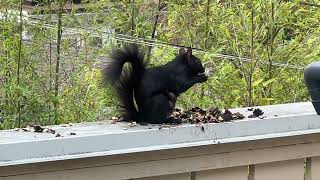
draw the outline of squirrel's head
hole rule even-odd
[[[202,64],[201,60],[192,54],[192,49],[189,47],[186,52],[184,48],[181,48],[179,51],[179,55],[183,55],[185,56],[184,60],[185,59],[187,64],[193,73],[196,74],[204,73],[205,71],[205,70]]]

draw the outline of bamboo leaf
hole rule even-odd
[[[270,79],[262,83],[262,86],[266,86],[276,81],[276,78],[271,78],[273,79]]]
[[[261,82],[265,79],[261,79],[254,81],[252,84],[253,87],[255,87],[261,84]]]

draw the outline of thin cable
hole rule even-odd
[[[79,34],[80,33],[88,33],[93,36],[98,37],[108,38],[112,37],[116,40],[117,40],[129,43],[135,43],[140,45],[144,45],[156,47],[162,47],[169,46],[175,48],[173,49],[187,48],[189,47],[181,45],[161,41],[157,40],[152,40],[139,37],[136,37],[119,33],[114,33],[102,30],[97,33],[97,30],[92,29],[88,28],[84,28],[78,27],[77,29],[73,28],[71,28],[63,27],[63,31],[67,33]],[[236,61],[234,60],[239,60],[243,62],[248,62],[252,61],[252,59],[247,57],[239,57],[231,55],[225,54],[216,53],[213,55],[217,58],[226,59]],[[287,63],[273,62],[272,61],[272,66],[301,70],[305,70],[303,66],[301,66]],[[197,52],[206,53],[210,50],[206,50],[192,47],[192,51],[193,50]],[[36,25],[37,24],[39,19],[32,17],[34,18],[31,18],[36,20],[30,21],[30,24]],[[55,25],[47,24],[43,24],[44,27],[49,28],[56,28]],[[261,64],[269,64],[269,62],[263,61],[258,62]]]

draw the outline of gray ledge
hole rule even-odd
[[[309,101],[302,103],[296,103],[266,106],[260,106],[266,116],[264,119],[256,118],[250,119],[246,118],[242,120],[217,124],[187,125],[172,126],[159,129],[159,125],[129,127],[127,123],[122,123],[112,124],[108,122],[84,123],[67,126],[60,125],[49,127],[64,137],[57,137],[53,134],[47,133],[23,132],[19,132],[11,130],[0,131],[0,167],[5,166],[62,160],[101,156],[106,156],[139,152],[159,150],[181,148],[214,144],[220,144],[272,138],[311,134],[320,132],[320,117],[316,114],[312,105]],[[238,112],[242,113],[247,117],[251,112],[244,108],[230,110],[233,112]],[[77,135],[68,135],[73,132]]]

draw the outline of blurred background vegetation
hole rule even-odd
[[[307,101],[308,95],[303,80],[303,68],[311,62],[320,59],[320,0],[303,1],[299,0],[158,0],[93,0],[89,1],[81,0],[68,1],[62,0],[0,0],[0,129],[4,129],[35,124],[45,125],[74,122],[107,120],[116,113],[117,100],[112,90],[102,85],[100,70],[107,58],[111,48],[127,42],[139,43],[146,51],[152,66],[163,64],[171,60],[182,46],[192,46],[195,53],[212,72],[207,83],[193,87],[180,97],[177,106],[185,109],[196,106],[204,108],[212,107],[229,108]]]

